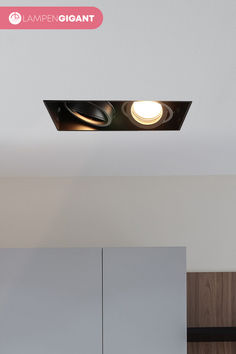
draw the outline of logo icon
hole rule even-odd
[[[22,18],[20,13],[16,12],[12,12],[11,14],[10,12],[9,18],[9,22],[14,25],[18,25],[21,22]]]

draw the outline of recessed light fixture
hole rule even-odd
[[[71,100],[64,101],[46,100],[44,102],[58,130],[65,131],[86,131],[97,130],[118,131],[125,130],[129,131],[134,130],[180,130],[192,101],[155,101],[151,100],[121,101],[91,101]]]

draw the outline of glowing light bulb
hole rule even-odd
[[[163,114],[163,109],[161,104],[155,101],[134,101],[131,107],[131,112],[132,116],[135,120],[141,124],[148,125],[154,124],[160,120]]]

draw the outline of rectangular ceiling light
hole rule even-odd
[[[55,100],[45,100],[44,102],[51,117],[58,131],[127,131],[150,130],[180,130],[192,102],[190,101],[91,101],[73,100],[69,101]]]

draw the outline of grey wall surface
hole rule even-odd
[[[54,353],[63,354],[76,354],[80,353],[87,354],[102,354],[102,314],[101,253],[101,249],[0,249],[0,354],[50,354]]]
[[[104,317],[103,321],[104,333],[104,354],[154,354],[158,353],[165,354],[186,354],[186,273],[185,249],[180,248],[106,248],[103,251],[103,305]]]
[[[187,246],[187,271],[236,271],[235,211],[236,199],[236,176],[208,177],[109,177],[51,178],[38,178],[0,179],[0,247],[66,247],[97,246],[101,247],[126,246]]]

